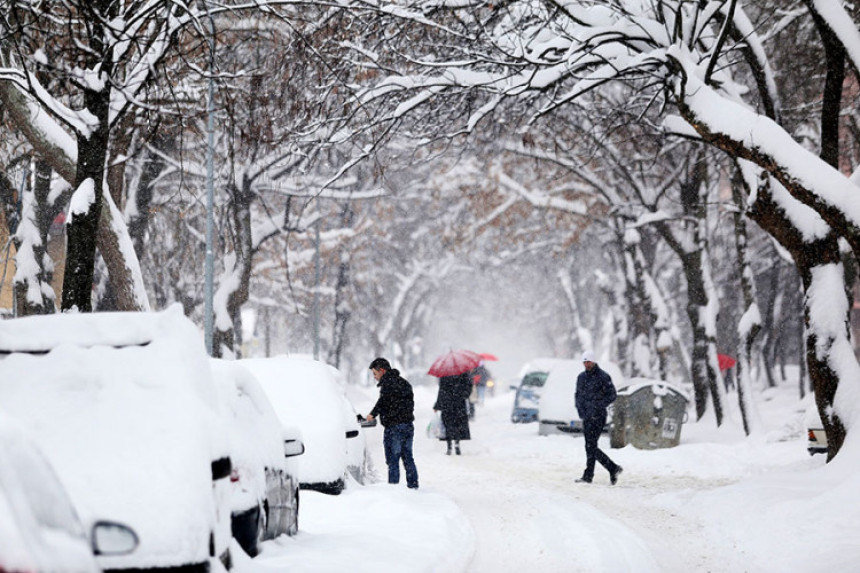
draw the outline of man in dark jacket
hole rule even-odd
[[[598,366],[591,351],[586,351],[583,355],[583,360],[585,371],[578,375],[575,396],[575,403],[579,416],[582,420],[587,462],[586,468],[581,478],[575,481],[582,483],[592,483],[596,461],[600,462],[609,472],[611,485],[615,485],[623,469],[598,448],[598,439],[606,423],[608,406],[615,401],[617,394],[610,376]]]
[[[388,473],[388,483],[393,484],[399,483],[400,473],[400,461],[402,458],[406,476],[407,488],[418,489],[418,472],[413,458],[414,416],[414,401],[412,388],[408,381],[401,377],[398,370],[392,369],[389,362],[383,358],[376,358],[369,367],[380,388],[379,400],[366,418],[372,421],[378,416],[384,428],[383,442]]]

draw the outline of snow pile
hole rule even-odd
[[[382,571],[396,571],[400,573],[423,573],[465,571],[474,548],[475,533],[459,508],[447,497],[438,493],[414,491],[385,484],[359,486],[353,482],[340,496],[330,496],[311,491],[303,491],[300,532],[296,537],[282,536],[276,540],[264,543],[261,555],[252,561],[242,554],[236,559],[236,573],[259,573],[289,571],[300,571],[304,573],[378,573]]]

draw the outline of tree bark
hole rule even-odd
[[[840,274],[844,273],[838,246],[838,237],[834,231],[816,240],[809,240],[785,218],[782,210],[776,205],[767,187],[763,186],[759,191],[756,202],[749,211],[750,217],[791,253],[801,277],[804,294],[804,312],[806,352],[806,360],[815,395],[818,408],[828,440],[828,461],[835,457],[845,440],[846,430],[842,421],[836,413],[832,411],[834,397],[839,384],[839,379],[830,360],[830,350],[835,347],[851,347],[848,316],[849,300],[841,283],[834,289],[829,289],[829,285],[820,278],[824,271],[831,269]],[[822,325],[815,319],[810,293],[813,288],[827,289],[827,296],[834,304],[843,303],[846,309],[845,326],[842,331]]]
[[[754,273],[748,257],[748,238],[743,197],[743,178],[738,167],[735,172],[732,183],[732,194],[735,207],[733,214],[737,263],[740,269],[740,282],[743,304],[743,310],[739,328],[738,358],[736,368],[736,378],[738,394],[738,402],[745,434],[750,435],[753,431],[757,417],[754,413],[755,404],[751,395],[751,358],[758,333],[761,329],[761,320],[758,308]]]
[[[250,205],[253,198],[250,180],[245,176],[240,187],[231,184],[228,188],[233,227],[233,268],[228,270],[228,274],[236,278],[218,288],[229,288],[226,298],[226,311],[230,317],[229,326],[219,325],[220,321],[216,320],[213,335],[213,356],[222,357],[225,350],[238,355],[241,333],[238,333],[241,308],[248,300],[253,255],[255,250],[253,242]]]
[[[339,368],[341,364],[342,355],[346,342],[347,327],[352,313],[352,307],[348,290],[351,285],[351,267],[350,254],[347,246],[343,246],[341,251],[335,287],[334,312],[334,323],[332,329],[332,343],[328,353],[330,363]],[[354,214],[352,207],[347,203],[343,208],[341,216],[341,228],[352,228],[353,224]]]

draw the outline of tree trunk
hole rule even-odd
[[[75,180],[75,187],[67,230],[67,246],[61,307],[64,312],[73,309],[83,312],[92,312],[92,294],[97,238],[102,208],[104,172],[107,149],[107,128],[108,94],[89,92],[87,110],[100,119],[98,128],[88,137],[82,135],[78,137],[78,161]]]
[[[44,160],[36,160],[35,165],[35,184],[32,189],[27,186],[23,188],[21,219],[16,230],[25,230],[25,233],[17,233],[12,237],[16,248],[16,272],[14,281],[17,315],[22,316],[38,314],[48,314],[56,312],[54,292],[51,283],[53,271],[47,252],[48,233],[51,220],[49,216],[48,201],[50,190],[51,168]],[[26,270],[30,265],[21,263],[26,260],[36,265],[36,269]],[[38,236],[37,241],[32,240],[34,235]]]
[[[645,267],[643,255],[639,247],[639,231],[629,230],[624,233],[623,243],[624,247],[623,257],[624,263],[625,291],[628,296],[628,306],[630,310],[631,320],[630,343],[633,349],[630,365],[631,376],[653,378],[652,361],[656,359],[657,354],[654,341],[653,327],[656,321],[656,314],[653,309],[649,294],[645,286],[645,275],[648,271]]]
[[[253,195],[250,179],[244,177],[241,188],[234,185],[228,187],[233,226],[233,239],[232,268],[228,268],[216,298],[223,298],[227,301],[225,308],[215,308],[216,315],[221,317],[215,320],[213,336],[213,355],[220,358],[226,352],[238,355],[237,334],[240,340],[241,334],[238,330],[241,326],[241,309],[248,299],[253,256],[255,249],[253,242],[250,205]],[[226,311],[228,320],[223,320]]]
[[[840,298],[846,300],[845,309],[849,308],[844,290],[838,284],[834,286],[833,281],[826,281],[827,268],[831,267],[834,272],[839,273],[843,272],[842,263],[828,259],[824,250],[839,253],[835,239],[828,245],[820,245],[820,249],[807,249],[807,251],[818,250],[821,256],[811,260],[805,259],[797,265],[801,273],[805,293],[804,318],[807,326],[806,349],[806,356],[813,385],[817,405],[828,441],[828,462],[835,457],[843,445],[846,435],[846,429],[840,417],[833,410],[834,398],[840,382],[840,378],[835,367],[836,359],[835,355],[839,349],[851,349],[850,335],[847,328],[843,331],[834,330],[818,325],[810,294],[814,291],[818,297],[824,292],[836,302]],[[848,312],[846,312],[846,326],[848,323]]]
[[[343,351],[346,343],[347,328],[352,312],[352,305],[350,300],[349,291],[351,284],[351,259],[348,247],[344,246],[341,250],[335,287],[334,310],[334,323],[332,329],[332,343],[329,349],[328,362],[336,367],[340,368]],[[346,203],[341,214],[341,227],[351,229],[353,225],[354,213],[351,205]]]
[[[624,305],[625,298],[624,293],[624,282],[608,280],[600,280],[599,287],[606,297],[612,322],[613,339],[615,344],[614,354],[618,363],[624,368],[629,362],[628,314]],[[623,264],[616,264],[616,268],[623,268]]]
[[[716,356],[716,341],[713,333],[703,318],[709,313],[709,299],[702,272],[702,253],[696,252],[681,257],[688,290],[687,313],[693,333],[693,345],[691,361],[691,371],[695,393],[697,419],[701,419],[707,409],[708,395],[713,402],[717,425],[721,425],[723,420],[722,399],[723,394],[710,355]]]
[[[740,269],[740,282],[744,308],[738,327],[739,340],[736,376],[738,392],[738,402],[745,434],[750,435],[757,425],[758,417],[755,411],[755,403],[752,399],[751,392],[752,381],[751,372],[751,358],[756,338],[761,329],[761,319],[758,307],[754,272],[749,262],[746,220],[744,212],[743,189],[743,177],[738,168],[732,182],[732,196],[736,208],[733,214],[737,263]]]
[[[826,236],[816,239],[809,239],[784,218],[782,209],[777,206],[766,185],[758,190],[756,202],[748,213],[756,222],[790,252],[800,274],[804,297],[804,310],[806,358],[818,408],[828,440],[828,461],[834,458],[845,440],[846,430],[842,421],[833,410],[835,394],[839,384],[837,353],[853,356],[849,330],[849,318],[850,302],[844,288],[844,268],[839,254],[838,237],[832,230]],[[841,327],[830,324],[828,319],[841,304],[845,310],[845,317]],[[816,301],[828,300],[828,312],[822,314],[814,305]],[[832,280],[837,275],[839,280]]]
[[[657,223],[657,227],[666,242],[680,258],[687,286],[687,314],[692,330],[693,338],[690,369],[694,390],[697,419],[701,419],[706,412],[709,395],[713,404],[717,427],[723,422],[723,400],[724,390],[718,379],[716,343],[716,317],[718,302],[710,280],[711,273],[706,230],[707,198],[705,183],[707,179],[707,169],[703,148],[700,148],[681,186],[681,201],[688,228],[684,230],[691,237],[687,240],[679,240],[671,228],[664,222]]]

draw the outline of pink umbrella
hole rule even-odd
[[[470,350],[452,350],[438,357],[433,363],[427,373],[437,377],[452,376],[457,375],[471,370],[478,366],[482,359],[480,355]]]
[[[483,360],[488,361],[498,361],[498,359],[495,355],[488,353],[479,353],[479,355]]]

